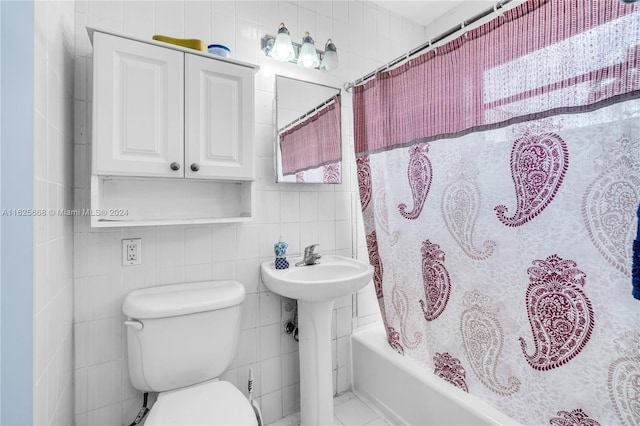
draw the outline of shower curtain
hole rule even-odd
[[[631,296],[632,245],[637,225],[636,211],[640,198],[640,9],[614,0],[529,1],[446,44],[354,88],[354,131],[358,178],[369,259],[374,268],[374,284],[390,345],[401,354],[415,359],[446,381],[488,402],[525,425],[640,425],[640,302]]]

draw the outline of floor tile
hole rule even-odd
[[[334,397],[334,423],[338,426],[388,426],[392,424],[379,415],[368,403],[363,401],[351,392],[346,392],[342,394]],[[296,413],[269,424],[268,426],[296,426],[300,424],[300,413]]]
[[[361,426],[366,424],[371,421],[375,420],[378,416],[374,411],[358,398],[354,398],[346,402],[337,406],[334,411],[336,417],[340,420],[343,425],[354,426],[360,425]]]

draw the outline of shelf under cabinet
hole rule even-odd
[[[92,175],[92,184],[91,227],[111,227],[172,225],[243,222],[252,220],[254,199],[253,181],[176,179],[102,176]]]

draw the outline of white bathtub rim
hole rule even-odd
[[[407,374],[417,378],[428,387],[432,388],[435,392],[447,395],[450,399],[466,409],[476,412],[487,424],[498,425],[507,425],[520,426],[520,423],[473,394],[468,393],[436,376],[412,358],[397,353],[388,343],[383,324],[379,322],[359,328],[352,333],[352,345],[354,340],[373,350],[384,359],[392,363]],[[357,389],[353,386],[353,393],[364,398],[377,407],[395,424],[408,424],[399,413],[394,412],[387,404],[365,391]],[[352,377],[352,386],[354,382]],[[353,354],[353,347],[351,353]]]

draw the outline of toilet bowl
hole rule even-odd
[[[177,390],[160,393],[156,402],[146,419],[145,426],[176,425],[258,425],[256,417],[250,403],[240,391],[229,382],[214,380]]]
[[[127,317],[127,347],[130,379],[135,388],[144,392],[158,392],[158,396],[145,421],[146,426],[173,425],[259,425],[249,400],[231,383],[217,379],[229,366],[234,356],[239,328],[241,304],[245,297],[244,287],[236,281],[208,281],[152,287],[131,292],[125,298],[122,311]]]

